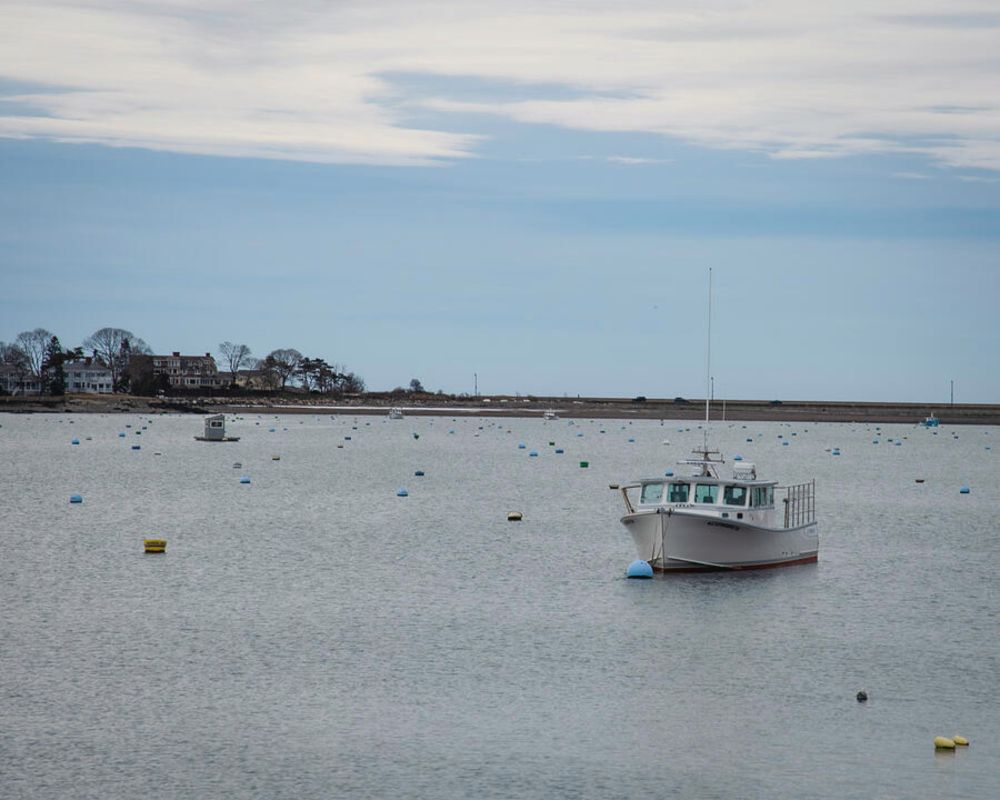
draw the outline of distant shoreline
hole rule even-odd
[[[292,396],[248,399],[219,397],[181,398],[150,398],[121,395],[72,395],[64,397],[0,397],[0,413],[134,413],[321,414],[386,415],[391,407],[400,407],[407,416],[451,416],[541,418],[545,411],[553,411],[562,418],[703,420],[705,411],[704,400],[604,398],[509,397],[473,398],[442,398],[433,394],[402,398],[377,395],[338,401],[312,396]],[[711,421],[733,421],[840,422],[918,424],[932,413],[944,425],[1000,425],[1000,404],[946,404],[866,402],[714,400],[711,404]]]

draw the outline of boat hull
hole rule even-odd
[[[818,527],[815,522],[792,528],[769,528],[717,516],[672,510],[654,509],[627,514],[620,520],[632,537],[639,558],[648,561],[655,571],[676,572],[762,569],[810,563],[818,561]]]

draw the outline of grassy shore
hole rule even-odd
[[[40,413],[265,413],[386,414],[391,407],[401,407],[406,415],[539,417],[550,409],[563,418],[593,418],[697,420],[705,418],[704,400],[647,399],[640,401],[629,398],[500,397],[480,398],[422,395],[398,397],[377,394],[338,400],[312,395],[290,393],[282,396],[251,398],[147,398],[124,395],[71,395],[64,397],[0,397],[0,412]],[[712,420],[745,421],[917,423],[933,413],[944,424],[1000,425],[1000,404],[942,404],[866,402],[715,400],[711,405]]]

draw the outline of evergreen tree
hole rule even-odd
[[[127,367],[132,356],[132,351],[130,339],[125,336],[120,344],[117,362],[124,367],[120,373],[116,384],[113,390],[121,392],[128,392],[130,387],[130,382]]]
[[[63,364],[68,359],[57,336],[52,335],[45,348],[43,361],[41,367],[41,374],[50,395],[61,396],[66,393],[66,375]]]

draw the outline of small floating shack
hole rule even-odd
[[[225,416],[221,414],[205,416],[204,427],[204,436],[194,436],[197,441],[220,442],[232,442],[239,441],[239,437],[227,437],[225,434]]]

